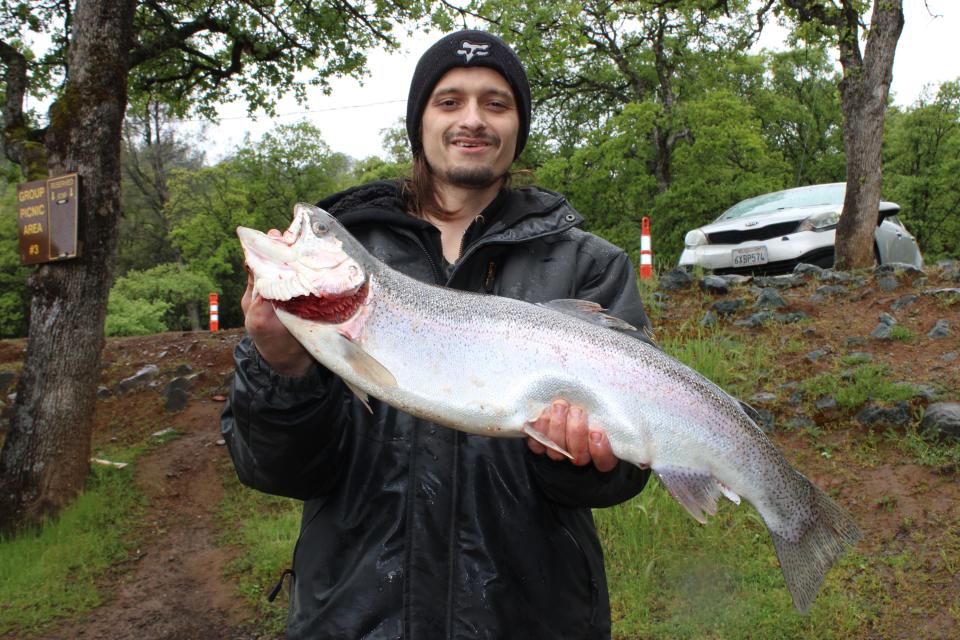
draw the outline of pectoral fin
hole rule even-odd
[[[344,358],[357,375],[373,382],[382,387],[391,388],[397,387],[397,382],[392,373],[372,356],[365,351],[361,347],[344,336],[340,343]],[[351,386],[352,390],[356,393],[355,389]]]
[[[546,447],[563,455],[572,460],[574,459],[572,455],[553,441],[535,429],[530,424],[527,424],[520,430],[524,433]]]
[[[372,415],[373,411],[369,403],[369,398],[368,394],[351,383],[346,381],[343,381],[346,385],[369,411]]]

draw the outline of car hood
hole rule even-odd
[[[786,209],[775,211],[767,211],[730,220],[717,221],[698,228],[705,233],[713,233],[723,231],[744,230],[781,223],[794,221],[799,222],[817,214],[826,213],[841,210],[837,205],[820,205],[808,207]]]

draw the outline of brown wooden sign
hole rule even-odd
[[[18,185],[17,195],[20,257],[22,264],[36,264],[78,257],[77,231],[79,184],[77,174],[70,174],[42,181],[30,182]]]

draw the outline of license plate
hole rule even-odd
[[[767,250],[765,246],[736,249],[732,250],[732,261],[734,267],[745,267],[766,264],[768,261]]]

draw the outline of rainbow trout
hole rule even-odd
[[[735,400],[703,376],[645,342],[620,330],[630,326],[604,314],[596,304],[569,300],[539,305],[501,297],[468,293],[425,284],[401,274],[376,259],[329,214],[311,205],[297,204],[290,228],[278,239],[244,227],[236,229],[254,278],[254,294],[271,301],[281,322],[320,363],[339,376],[365,404],[372,396],[402,411],[468,433],[505,437],[533,437],[556,450],[563,450],[531,427],[534,420],[557,397],[586,408],[592,426],[603,428],[618,459],[653,470],[669,493],[701,524],[716,511],[721,494],[738,504],[742,496],[758,510],[768,528],[795,608],[805,612],[814,599],[828,570],[861,535],[852,517],[790,465]]]

